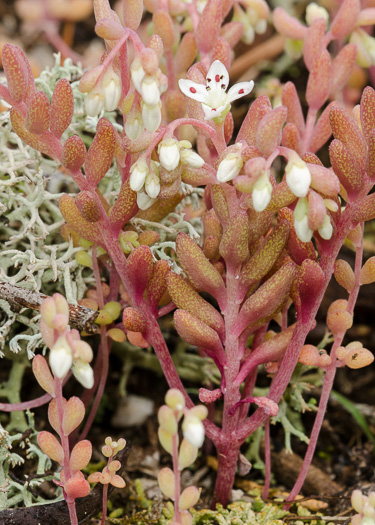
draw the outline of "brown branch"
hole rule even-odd
[[[9,304],[12,310],[17,313],[24,307],[39,311],[42,301],[49,296],[36,292],[35,292],[4,282],[0,282],[0,299],[6,300]],[[99,327],[94,323],[99,313],[84,306],[69,304],[69,323],[72,328],[92,334],[99,333]]]

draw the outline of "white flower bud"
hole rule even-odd
[[[306,198],[300,198],[297,203],[296,207],[294,211],[294,225],[296,233],[298,237],[301,241],[305,243],[310,241],[314,232],[309,228],[308,223],[308,202]]]
[[[159,158],[161,164],[166,170],[171,171],[175,169],[179,165],[180,159],[180,148],[179,144],[177,140],[172,138],[161,141],[158,148]]]
[[[130,187],[133,191],[138,192],[142,189],[145,182],[146,177],[149,171],[147,164],[144,158],[140,158],[133,165],[130,170],[131,175],[130,176]]]
[[[142,103],[142,116],[145,128],[150,134],[156,131],[160,125],[161,121],[161,111],[160,109],[161,103],[152,106]]]
[[[152,106],[154,106],[159,103],[160,99],[159,85],[155,77],[150,75],[146,75],[143,79],[141,83],[141,88],[140,93],[145,104]]]
[[[52,348],[49,355],[49,363],[51,368],[54,375],[60,379],[64,378],[70,369],[72,365],[73,361],[73,356],[72,351],[65,337],[66,336],[60,336]]]
[[[323,18],[327,23],[329,19],[329,14],[327,10],[323,7],[314,2],[311,2],[306,8],[306,17],[305,15],[306,22],[308,26],[311,26],[314,21],[319,18]]]
[[[187,165],[193,168],[202,168],[205,163],[204,159],[201,157],[195,152],[189,149],[182,149],[180,153],[181,161],[182,163]]]
[[[271,199],[272,191],[272,186],[266,173],[264,173],[258,178],[253,187],[252,196],[253,206],[256,212],[260,212],[264,211],[267,207]]]
[[[186,416],[182,426],[184,438],[192,445],[199,448],[203,445],[205,435],[204,428],[201,420],[194,416]]]
[[[81,383],[85,388],[90,389],[94,386],[94,377],[93,370],[89,364],[83,361],[77,360],[74,365],[72,369],[73,374],[79,383]]]
[[[153,172],[150,172],[147,176],[145,182],[145,191],[150,198],[155,199],[157,199],[156,198],[160,192],[160,180],[157,174]]]
[[[267,20],[265,19],[261,19],[256,23],[255,28],[255,32],[258,34],[263,34],[266,32],[267,28]]]
[[[218,181],[224,183],[232,180],[237,177],[243,165],[243,161],[241,156],[239,152],[233,152],[235,153],[230,153],[223,159],[219,165],[217,173],[217,177]]]
[[[109,68],[104,75],[102,81],[102,86],[104,94],[104,106],[107,111],[114,111],[118,105],[121,95],[121,87],[120,80],[117,74],[113,70],[112,68]]]
[[[320,235],[323,239],[327,240],[331,239],[333,231],[333,228],[330,219],[329,215],[327,214],[322,225],[319,229],[318,231]]]
[[[133,116],[128,116],[125,123],[125,131],[126,135],[130,140],[135,141],[140,137],[142,133],[144,128],[141,113],[137,113]]]
[[[141,83],[145,75],[145,72],[142,66],[141,62],[139,58],[136,58],[132,63],[130,70],[131,72],[131,78],[133,82],[135,88],[139,93],[141,90]]]
[[[96,90],[91,90],[87,95],[84,102],[87,115],[94,117],[98,116],[104,107],[104,95],[100,92]]]
[[[293,193],[297,197],[306,197],[311,183],[311,174],[306,164],[302,159],[298,159],[292,158],[288,163],[286,167],[286,181],[288,186]]]
[[[144,192],[138,192],[137,195],[137,203],[138,207],[142,210],[146,210],[152,206],[156,200],[155,198],[152,198]]]

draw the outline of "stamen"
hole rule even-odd
[[[225,84],[221,84],[221,88],[225,90]]]
[[[213,79],[207,79],[209,78],[206,79],[209,84],[212,80]]]
[[[239,94],[243,94],[244,93],[244,89],[240,89],[238,93]]]
[[[220,82],[221,77],[218,75],[215,76],[215,81],[218,82]]]

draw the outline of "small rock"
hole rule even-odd
[[[152,400],[136,395],[128,395],[125,399],[120,400],[115,413],[111,421],[111,425],[116,428],[124,428],[142,425],[154,411],[154,403]]]

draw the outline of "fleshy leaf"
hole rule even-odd
[[[137,308],[129,307],[124,309],[123,314],[123,322],[126,329],[135,332],[145,332],[147,326],[146,321],[142,313]]]
[[[166,49],[170,51],[174,43],[175,37],[175,31],[173,21],[171,17],[167,11],[159,10],[154,13],[153,18],[153,24],[154,30],[162,39],[165,50]]]
[[[282,128],[285,122],[287,115],[287,108],[284,106],[278,106],[278,107],[267,113],[259,123],[257,135],[257,148],[267,157],[274,151],[276,147],[280,145],[282,134]]]
[[[270,101],[267,96],[264,95],[257,98],[251,105],[244,119],[240,129],[238,133],[236,143],[242,140],[246,141],[248,145],[255,145],[257,140],[257,135],[258,125],[260,121],[264,116],[264,115],[272,110],[272,106]]]
[[[333,171],[326,168],[317,164],[310,164],[309,162],[308,166],[311,176],[311,188],[312,188],[326,196],[332,197],[336,197],[340,190],[340,183],[338,178]]]
[[[174,56],[176,71],[178,73],[186,71],[193,64],[197,54],[197,47],[195,39],[193,32],[186,32],[183,36],[179,43],[179,45]]]
[[[314,153],[320,149],[327,141],[330,137],[332,133],[330,122],[330,111],[333,106],[338,106],[338,102],[333,101],[326,107],[318,119],[313,131],[310,142],[309,148],[312,153]],[[311,161],[304,159],[307,162],[311,162]]]
[[[81,470],[87,466],[90,461],[92,454],[92,446],[90,440],[82,440],[76,444],[71,452],[70,459],[70,467],[73,473]]]
[[[159,471],[158,478],[158,483],[161,490],[165,496],[174,501],[175,491],[175,477],[173,472],[170,468],[166,467]]]
[[[201,297],[190,285],[190,284],[181,277],[174,273],[170,272],[166,277],[167,287],[172,300],[178,308],[185,310],[218,332],[221,337],[224,335],[224,322],[222,317],[218,311],[210,304]]]
[[[348,81],[356,62],[357,52],[357,45],[349,43],[343,47],[333,60],[332,64],[331,77],[332,79],[331,92],[334,93],[343,89],[346,85]]]
[[[77,135],[71,135],[65,142],[63,147],[62,156],[61,162],[64,167],[72,171],[76,171],[80,169],[85,161],[86,155],[86,147],[82,139]]]
[[[166,280],[166,276],[170,271],[170,266],[166,260],[159,260],[155,262],[152,275],[149,281],[147,288],[147,293],[148,301],[151,307],[156,309],[158,304],[160,300],[164,294],[167,288]]]
[[[74,103],[73,92],[69,82],[67,79],[60,79],[56,85],[52,96],[51,105],[51,119],[50,130],[56,137],[60,138],[71,122],[74,110]]]
[[[189,509],[195,505],[199,500],[200,495],[200,491],[194,486],[190,486],[186,488],[185,488],[181,494],[180,496],[178,505],[180,510],[185,510]]]
[[[179,470],[183,470],[194,463],[197,457],[198,453],[198,448],[193,445],[188,441],[184,438],[182,441],[180,446],[178,460]]]
[[[131,283],[134,288],[135,296],[137,302],[141,299],[151,277],[153,272],[153,259],[151,251],[149,247],[144,245],[141,245],[131,252],[127,260],[127,264],[126,271]]]
[[[295,86],[292,82],[287,82],[282,89],[282,104],[286,107],[288,112],[287,121],[290,123],[294,124],[297,128],[300,134],[304,134],[305,125],[304,118],[301,105]]]
[[[103,241],[99,229],[97,225],[86,220],[82,217],[79,210],[74,201],[74,198],[66,194],[65,194],[60,198],[59,205],[62,215],[70,227],[85,239],[104,247]]]
[[[48,130],[50,123],[50,105],[49,100],[46,94],[42,91],[38,91],[32,98],[29,105],[26,119],[25,124],[26,128],[32,133],[39,135],[43,134]]]
[[[219,247],[219,252],[224,259],[228,267],[235,269],[239,267],[244,262],[248,256],[249,230],[249,222],[248,217],[245,211],[241,210],[233,217],[229,221],[228,225],[225,229]]]
[[[292,210],[288,208],[284,208],[279,211],[278,220],[285,219],[289,222],[291,227],[290,232],[288,243],[288,250],[291,257],[299,266],[306,259],[311,259],[316,260],[317,257],[314,246],[312,242],[305,243],[300,240],[296,234],[294,227],[294,218]]]
[[[310,71],[318,57],[320,56],[323,50],[323,43],[324,37],[326,30],[326,21],[322,18],[317,18],[307,30],[305,38],[304,37],[303,54],[305,63],[309,71]]]
[[[372,193],[361,200],[357,204],[355,209],[353,213],[353,224],[357,223],[371,220],[375,218],[375,193]]]
[[[355,278],[354,273],[351,267],[347,261],[340,259],[335,261],[334,271],[334,275],[337,282],[349,293],[353,290],[355,283]]]
[[[250,286],[265,276],[271,269],[281,254],[288,240],[290,229],[289,221],[282,220],[273,230],[267,238],[265,243],[249,260],[244,266],[241,272],[239,282],[238,299],[242,300],[247,291]]]
[[[123,14],[124,26],[136,31],[140,24],[142,18],[143,12],[143,4],[142,0],[125,0],[122,2],[123,8]]]
[[[307,30],[307,29],[298,19],[292,16],[288,13],[284,9],[280,7],[276,7],[273,12],[273,22],[274,26],[279,33],[288,38],[295,39],[304,40]]]
[[[218,218],[220,222],[224,227],[226,225],[229,219],[229,211],[225,193],[221,185],[217,184],[213,184],[211,190],[211,197],[212,205]]]
[[[64,489],[68,497],[74,500],[74,499],[82,497],[87,497],[90,492],[90,486],[88,482],[83,477],[75,475],[68,480],[64,485]]]
[[[298,273],[297,284],[300,304],[296,304],[297,311],[299,311],[303,322],[309,318],[311,309],[320,293],[325,280],[324,274],[318,263],[309,259],[305,259],[302,264]]]
[[[220,31],[222,19],[222,4],[221,0],[208,0],[208,1],[202,13],[199,18],[198,28],[195,34],[197,42],[197,46],[201,53],[205,53],[206,54],[211,52],[218,38]]]
[[[368,142],[372,132],[375,128],[375,92],[373,88],[368,85],[364,90],[362,94],[360,108],[360,113],[362,130]]]
[[[129,179],[123,183],[117,199],[114,205],[111,210],[110,217],[110,221],[114,228],[118,229],[120,231],[125,224],[133,217],[134,217],[138,210],[137,201],[137,194],[130,188],[130,184]]]
[[[300,135],[298,130],[296,126],[292,123],[287,123],[282,132],[282,145],[289,148],[294,150],[301,156],[303,152],[302,149],[302,143]]]
[[[288,298],[290,293],[293,282],[296,275],[296,266],[292,261],[283,266],[271,277],[252,295],[245,301],[235,322],[235,326],[230,337],[235,337],[240,335],[244,329],[254,329],[269,321],[282,306]]]
[[[88,191],[84,190],[77,194],[75,198],[75,202],[83,218],[91,223],[95,223],[102,218],[102,211],[98,203],[96,198]]]
[[[198,347],[204,350],[215,361],[221,371],[226,362],[226,359],[222,345],[217,332],[211,328],[206,324],[195,317],[185,310],[178,309],[174,315],[174,321],[176,329],[181,338],[185,340],[187,343]]]
[[[323,50],[318,58],[315,59],[311,67],[306,90],[306,99],[309,105],[312,109],[319,110],[326,101],[329,95],[331,88],[331,57],[327,50]]]
[[[361,5],[359,0],[344,0],[341,5],[337,13],[332,22],[330,30],[332,34],[335,39],[341,39],[346,37],[352,32],[356,25],[358,15],[360,14]]]
[[[39,136],[31,132],[26,128],[25,121],[22,115],[14,106],[10,111],[10,117],[13,128],[16,133],[23,141],[34,149],[51,157],[55,157],[54,152]]]
[[[214,296],[219,302],[219,304],[224,305],[226,297],[226,292],[223,279],[219,273],[206,257],[201,249],[193,239],[188,235],[181,232],[176,236],[176,250],[179,264],[195,287],[199,289],[207,292]]]
[[[55,436],[49,432],[43,431],[38,433],[37,440],[39,446],[46,455],[54,461],[58,462],[61,465],[63,465],[64,459],[64,453],[61,445]]]
[[[338,106],[333,106],[330,111],[330,122],[334,137],[339,140],[345,145],[362,170],[365,166],[367,149],[364,137],[353,118],[347,114],[345,110]]]
[[[55,388],[54,379],[51,372],[47,362],[45,358],[41,355],[36,355],[32,361],[32,369],[35,376],[40,386],[53,397],[55,397]]]
[[[24,57],[20,49],[16,46],[6,43],[2,49],[2,64],[7,80],[8,88],[12,99],[16,102],[20,102],[25,98],[28,82],[28,72]]]
[[[115,147],[115,131],[111,123],[103,118],[98,122],[96,134],[86,155],[85,168],[86,177],[95,187],[105,175],[112,164]]]
[[[363,179],[361,170],[352,154],[346,146],[340,140],[334,139],[331,143],[329,149],[330,158],[333,168],[341,183],[347,191],[349,195],[354,196],[362,189]]]
[[[64,409],[62,425],[62,428],[65,436],[67,436],[81,424],[84,418],[85,414],[85,407],[82,401],[78,397],[74,396],[68,400],[66,405]]]

